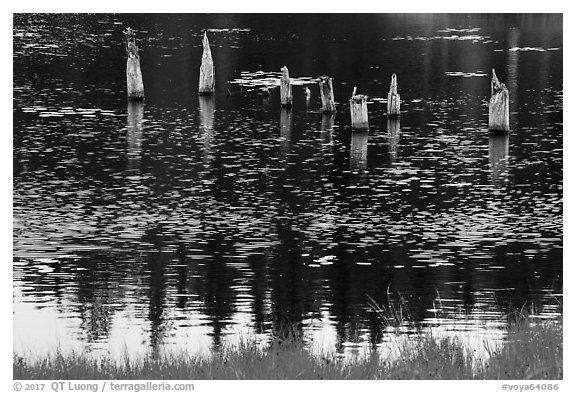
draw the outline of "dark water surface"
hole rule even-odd
[[[312,347],[343,352],[384,345],[394,339],[370,304],[393,308],[416,323],[401,328],[409,334],[423,328],[443,334],[462,334],[479,349],[483,340],[501,340],[508,315],[524,307],[545,319],[561,313],[562,283],[563,142],[562,15],[153,15],[14,15],[13,163],[14,351],[39,355],[59,348],[140,355],[182,349],[192,353],[205,352],[216,345],[283,334],[289,325],[301,333]],[[125,57],[122,30],[129,25],[137,31],[146,98],[144,103],[126,102]],[[487,131],[491,68],[510,89],[510,135],[491,136]],[[216,96],[197,96],[202,34],[207,28],[216,69]],[[369,97],[370,131],[351,131],[348,101],[354,87]],[[262,88],[275,82],[285,64],[294,80],[294,108],[281,110],[277,87],[269,98]],[[338,112],[335,116],[322,115],[316,76],[333,76]],[[392,73],[397,73],[403,113],[399,121],[387,121],[385,101]],[[304,86],[313,92],[307,101]]]

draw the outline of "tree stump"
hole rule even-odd
[[[126,67],[127,93],[129,100],[144,100],[144,90],[143,81],[138,50],[135,39],[135,31],[129,27],[124,32],[126,40],[127,63]]]
[[[288,69],[285,65],[281,70],[282,72],[282,76],[280,80],[280,92],[281,106],[288,108],[292,106],[292,89]]]
[[[350,100],[350,108],[352,127],[354,129],[365,129],[369,127],[368,120],[367,97],[366,95],[355,95],[356,87],[355,88],[352,97]]]
[[[209,95],[214,94],[215,88],[215,71],[208,38],[205,31],[203,39],[203,52],[201,64],[200,68],[199,83],[199,94],[204,95]]]
[[[332,78],[325,76],[321,76],[319,79],[319,83],[322,105],[322,113],[332,113],[336,112],[334,100],[334,96],[332,84]]]
[[[388,95],[387,106],[388,117],[393,118],[400,116],[400,96],[397,91],[397,78],[396,74],[392,74],[390,87]]]
[[[509,94],[505,84],[499,82],[494,70],[492,69],[493,74],[491,84],[491,96],[489,104],[489,123],[488,127],[490,131],[499,132],[509,132]]]

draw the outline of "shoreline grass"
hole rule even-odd
[[[313,356],[305,347],[301,340],[273,341],[267,349],[261,350],[254,344],[245,342],[235,347],[226,347],[214,352],[210,358],[190,356],[184,352],[165,356],[158,359],[126,359],[122,361],[84,357],[80,354],[64,355],[60,353],[35,360],[26,359],[14,354],[13,378],[22,380],[35,379],[95,379],[135,379],[161,380],[166,379],[220,380],[231,379],[266,380],[271,379],[350,379],[355,380],[384,379],[520,379],[556,380],[563,378],[563,339],[561,322],[522,322],[514,323],[509,329],[506,340],[497,348],[488,348],[489,356],[484,360],[475,359],[458,338],[449,337],[441,338],[426,334],[401,346],[399,358],[387,359],[376,352],[343,362],[334,355]]]

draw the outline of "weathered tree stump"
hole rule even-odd
[[[144,107],[144,102],[140,101],[131,100],[128,101],[127,116],[127,137],[128,147],[127,151],[128,165],[129,170],[139,169],[142,149],[143,129]]]
[[[290,80],[288,68],[285,66],[281,68],[282,74],[280,81],[280,92],[281,106],[288,108],[292,106],[292,88]]]
[[[351,137],[350,154],[350,169],[354,171],[355,170],[360,172],[366,170],[367,166],[368,158],[368,139],[369,133],[368,129],[365,129],[352,133]]]
[[[332,113],[336,112],[334,100],[334,96],[332,84],[332,78],[325,76],[321,76],[319,79],[319,85],[322,104],[322,113]]]
[[[491,84],[491,96],[489,104],[489,123],[488,127],[490,131],[499,132],[509,132],[509,94],[505,84],[499,82],[494,70],[491,70],[493,74]]]
[[[394,163],[396,161],[397,155],[398,146],[400,138],[400,119],[389,118],[387,121],[388,145],[390,163]]]
[[[203,52],[201,64],[200,68],[199,83],[199,88],[198,92],[202,95],[209,95],[214,94],[215,88],[215,74],[214,65],[212,57],[208,37],[205,31],[203,39]]]
[[[509,144],[509,134],[494,134],[489,136],[489,163],[491,174],[491,182],[494,187],[501,188],[507,184],[508,180],[508,166]]]
[[[143,81],[138,50],[135,39],[135,31],[129,27],[124,32],[126,40],[127,63],[126,67],[127,87],[128,100],[144,100],[144,90]]]
[[[400,116],[400,96],[397,91],[397,78],[396,74],[392,74],[390,87],[388,95],[387,106],[388,117],[393,118]]]
[[[366,95],[356,95],[356,88],[355,86],[352,97],[350,100],[350,108],[352,127],[354,129],[365,129],[369,127],[368,120],[367,97]]]

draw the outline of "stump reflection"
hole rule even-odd
[[[352,133],[351,137],[350,156],[350,166],[351,170],[360,172],[364,172],[367,168],[368,156],[368,140],[369,132],[367,128],[362,130],[356,130]]]
[[[144,103],[141,101],[128,101],[127,114],[127,149],[128,169],[133,170],[138,169],[140,165],[142,147],[143,129],[144,107]]]
[[[214,136],[214,124],[215,102],[214,96],[206,95],[198,95],[199,103],[199,110],[200,128],[203,144],[203,159],[205,168],[208,169],[212,160],[212,148]]]
[[[491,183],[496,188],[501,188],[506,186],[508,182],[508,166],[509,144],[509,137],[508,133],[503,135],[489,135],[489,163],[491,175]]]
[[[387,121],[387,128],[388,146],[390,163],[395,163],[397,158],[397,154],[398,146],[400,139],[400,119],[390,119],[390,117]]]

